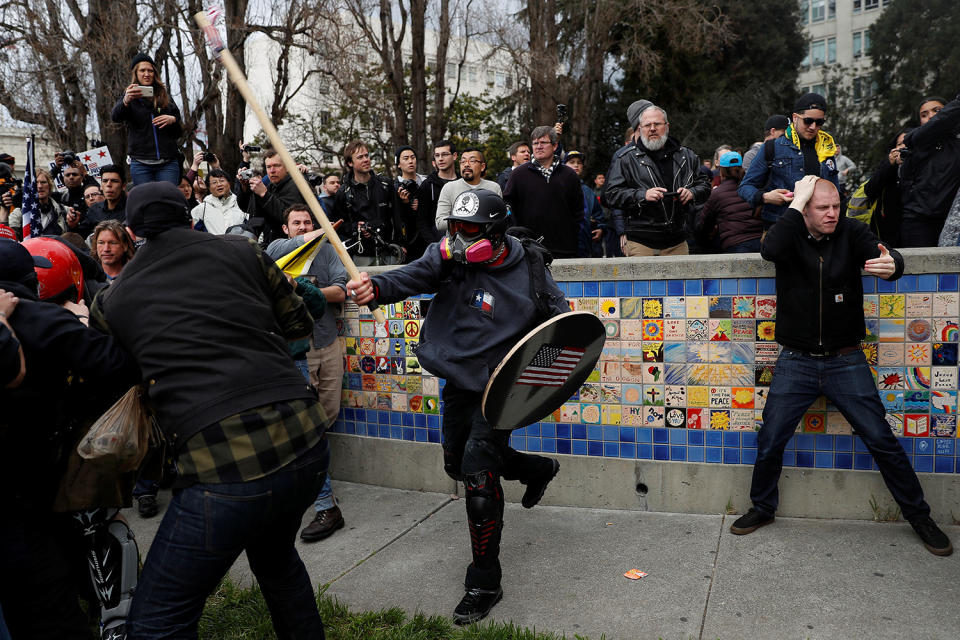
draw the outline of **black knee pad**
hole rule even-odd
[[[476,473],[465,474],[466,504],[468,519],[473,523],[482,523],[500,519],[503,509],[504,500],[498,476],[489,471],[481,471]]]
[[[489,472],[497,476],[498,483],[503,463],[503,456],[499,447],[494,443],[488,440],[471,438],[466,443],[464,450],[462,468],[465,476],[482,472]]]
[[[443,450],[443,467],[446,474],[453,479],[457,481],[465,480],[461,468],[462,454],[444,447]]]

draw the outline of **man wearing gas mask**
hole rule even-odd
[[[456,624],[468,624],[485,617],[502,596],[499,554],[504,502],[500,479],[516,480],[527,486],[521,502],[526,509],[537,505],[560,466],[551,458],[519,452],[508,446],[510,431],[492,429],[481,413],[481,398],[490,375],[510,349],[533,327],[550,317],[569,311],[569,306],[546,267],[550,255],[536,243],[520,240],[506,233],[510,217],[503,199],[486,189],[471,189],[458,195],[447,218],[447,234],[439,241],[430,245],[421,259],[372,278],[365,273],[347,284],[348,294],[359,304],[396,302],[419,294],[434,293],[421,332],[416,354],[424,368],[447,380],[444,388],[443,437],[444,469],[452,478],[463,481],[473,560],[466,571],[465,594],[452,615]]]

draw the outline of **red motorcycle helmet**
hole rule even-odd
[[[51,268],[35,267],[39,283],[39,299],[44,300],[51,300],[58,302],[69,300],[79,303],[82,299],[83,287],[83,276],[80,262],[71,249],[58,239],[51,237],[33,237],[25,239],[22,244],[32,256],[39,256],[47,259],[51,264]]]

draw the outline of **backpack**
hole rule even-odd
[[[872,200],[866,194],[865,188],[868,181],[863,181],[851,195],[847,203],[847,209],[846,216],[860,221],[870,227],[880,199]]]

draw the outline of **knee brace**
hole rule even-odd
[[[463,481],[464,477],[461,468],[462,452],[459,453],[450,449],[445,446],[443,449],[443,467],[446,474],[453,479],[457,481]]]
[[[478,567],[483,567],[497,562],[498,558],[504,503],[502,491],[498,477],[488,470],[465,474],[466,506],[474,563]]]
[[[104,519],[102,514],[96,514],[95,511],[113,512],[114,517],[119,510],[100,509],[81,513],[77,519],[84,524],[84,538],[87,544],[87,558],[92,582],[101,606],[101,624],[105,637],[126,637],[122,635],[111,636],[106,632],[125,624],[138,579],[139,555],[137,544],[133,534],[125,522],[115,519]]]

